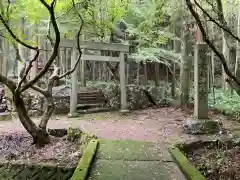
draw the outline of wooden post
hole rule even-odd
[[[140,64],[141,63],[137,62],[137,71],[136,84],[139,85],[140,85]]]
[[[78,85],[77,70],[75,70],[71,75],[71,84],[72,84],[71,88],[70,105],[70,111],[69,116],[72,117],[76,116],[77,104]],[[71,68],[73,68],[77,61],[77,50],[74,48],[73,48],[71,56]]]
[[[146,61],[143,65],[144,69],[144,79],[145,83],[143,83],[147,85],[148,83],[148,76],[147,67],[147,63]]]
[[[159,68],[159,63],[157,62],[155,62],[155,86],[158,87],[160,86],[160,81]]]
[[[121,112],[127,112],[129,111],[127,105],[128,107],[127,102],[126,86],[125,68],[125,65],[124,52],[120,52],[120,82],[121,98]]]

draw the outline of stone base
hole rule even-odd
[[[63,137],[68,134],[68,133],[67,129],[48,129],[48,133],[53,136],[58,137]]]
[[[198,119],[191,117],[186,120],[183,127],[184,127],[184,132],[188,134],[194,134],[192,135],[203,134],[214,134],[219,132],[220,130],[221,125],[222,125],[219,121],[215,121],[210,119]]]
[[[123,114],[126,114],[130,112],[130,110],[126,109],[121,109],[119,112]]]
[[[68,118],[75,118],[81,116],[77,113],[69,113],[68,116]]]

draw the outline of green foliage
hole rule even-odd
[[[173,37],[171,33],[165,30],[166,26],[166,25],[163,24],[167,21],[166,17],[167,17],[163,10],[164,5],[165,1],[163,0],[149,0],[151,1],[147,1],[142,4],[132,4],[132,5],[125,19],[127,23],[131,24],[131,26],[127,29],[129,34],[137,35],[138,36],[139,44],[140,42],[139,47],[148,47],[157,48],[162,44],[166,44],[171,37]]]
[[[117,24],[125,15],[127,13],[130,0],[93,0],[87,2],[87,6],[88,5],[86,9],[81,11],[85,22],[84,26],[84,30],[85,34],[89,37],[94,37],[98,39],[100,39],[104,41],[109,41],[109,37],[113,29]]]
[[[233,93],[229,92],[224,92],[220,90],[216,90],[215,95],[215,100],[216,102],[214,104],[212,92],[210,95],[209,98],[209,107],[214,108],[219,111],[227,115],[229,115],[235,117],[238,121],[240,118],[240,96],[238,95],[234,92]]]
[[[160,48],[141,48],[139,52],[131,55],[136,61],[140,61],[147,62],[145,61],[152,62],[157,62],[162,63],[168,66],[170,66],[170,63],[173,62],[180,64],[180,55],[179,53],[175,53],[172,51],[165,50]]]
[[[82,133],[83,133],[80,129],[76,128],[71,128],[71,126],[68,130],[67,135],[67,137],[69,141],[73,141],[73,142],[81,138]]]

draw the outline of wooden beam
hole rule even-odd
[[[115,43],[111,43],[97,42],[85,41],[81,41],[80,44],[81,48],[85,49],[94,50],[100,50],[112,51],[129,52],[130,50],[130,45]],[[64,39],[63,41],[61,38],[60,46],[63,47],[68,47],[70,48],[75,47],[76,49],[77,45],[75,40],[68,40]],[[41,40],[41,42],[47,42],[50,50],[52,48],[50,44],[47,40],[42,37]]]
[[[82,59],[86,60],[90,60],[91,62],[91,60],[98,61],[109,61],[116,62],[120,62],[120,58],[118,57],[105,56],[93,55],[88,55],[84,54],[83,56],[82,54]]]

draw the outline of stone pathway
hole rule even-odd
[[[100,140],[99,146],[94,163],[90,175],[89,180],[161,180],[185,180],[185,178],[171,158],[166,148],[162,147],[157,144],[150,142],[136,141],[124,140],[126,141],[118,140],[117,141],[111,140]]]

